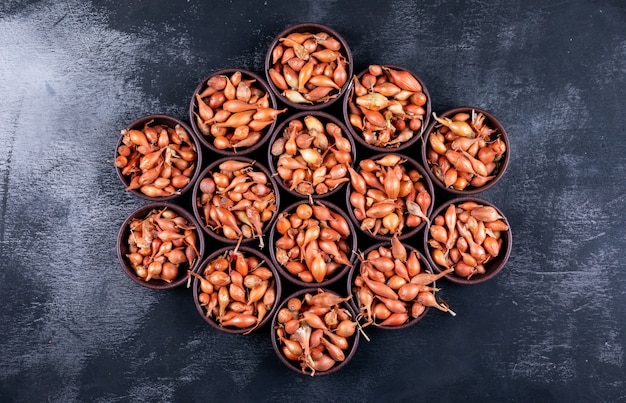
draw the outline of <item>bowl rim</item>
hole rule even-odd
[[[483,283],[494,278],[502,271],[509,259],[512,249],[512,231],[510,223],[506,215],[502,212],[500,208],[493,203],[480,197],[472,195],[467,195],[453,198],[445,202],[432,212],[430,217],[431,221],[446,209],[452,204],[457,204],[469,201],[473,201],[483,205],[493,207],[503,217],[503,221],[507,224],[508,228],[503,235],[503,253],[498,256],[497,261],[488,262],[487,264],[492,263],[496,263],[495,268],[490,268],[485,274],[472,276],[469,280],[458,276],[453,273],[446,274],[444,277],[451,282],[463,285],[471,285]],[[443,269],[433,261],[428,243],[430,231],[425,230],[423,234],[423,240],[424,254],[428,261],[431,267],[435,272],[440,273]]]
[[[424,132],[423,137],[423,146],[421,152],[422,163],[425,168],[428,175],[436,186],[442,190],[456,196],[469,195],[474,195],[490,189],[498,183],[504,175],[510,163],[510,142],[508,134],[502,123],[493,114],[486,110],[478,107],[465,105],[448,109],[441,113],[438,117],[448,117],[460,112],[474,111],[484,114],[487,119],[497,128],[500,133],[500,138],[505,142],[506,148],[503,159],[498,168],[496,177],[491,180],[481,187],[472,187],[468,189],[460,190],[452,188],[446,188],[444,184],[432,173],[428,159],[427,154],[430,147],[429,142],[429,138],[438,122],[433,118]]]
[[[301,280],[290,273],[281,265],[277,262],[274,241],[277,236],[276,225],[275,221],[270,230],[269,237],[269,255],[272,262],[275,266],[280,274],[285,279],[291,283],[302,288],[309,288],[313,287],[322,288],[328,287],[336,283],[347,274],[351,267],[346,265],[336,271],[333,276],[321,282],[316,282],[308,283]],[[337,205],[329,201],[321,199],[317,199],[313,202],[323,204],[334,212],[340,214],[346,221],[350,229],[351,235],[351,250],[356,250],[358,242],[354,226],[343,210]],[[311,204],[305,199],[296,201],[285,208],[282,212],[294,213],[297,206],[303,204]],[[354,267],[356,257],[354,253],[347,257]]]
[[[187,274],[180,271],[176,280],[169,283],[163,280],[154,280],[146,281],[139,278],[134,272],[128,263],[124,255],[127,248],[122,246],[126,244],[130,222],[135,218],[144,217],[153,210],[170,209],[182,216],[195,226],[195,231],[197,236],[199,257],[198,255],[195,262],[187,269],[192,270],[199,265],[202,260],[205,250],[205,240],[202,231],[198,231],[198,223],[194,216],[184,208],[179,205],[165,201],[147,203],[138,207],[129,214],[123,222],[118,231],[116,247],[117,256],[121,266],[126,275],[137,284],[150,289],[159,290],[173,289],[182,286],[187,280]]]
[[[239,155],[235,156],[223,156],[212,162],[201,171],[192,189],[192,198],[191,202],[192,208],[192,212],[202,229],[209,237],[226,244],[234,244],[238,242],[238,239],[230,239],[216,233],[205,226],[200,211],[197,201],[199,194],[199,190],[200,182],[215,168],[219,166],[223,162],[232,160],[248,162],[257,167],[268,177],[269,184],[271,183],[275,196],[276,210],[271,219],[266,222],[264,226],[264,236],[267,229],[272,228],[280,211],[280,194],[277,182],[270,171],[263,163],[244,155]],[[253,238],[242,238],[241,244],[248,244],[259,238],[254,236]]]
[[[376,154],[366,159],[376,160],[387,155],[396,154],[412,164],[420,173],[427,189],[431,197],[431,202],[426,214],[425,214],[428,218],[435,207],[435,196],[436,198],[434,187],[430,178],[427,174],[426,169],[415,159],[401,152],[387,152],[385,153]],[[364,234],[371,238],[379,241],[383,241],[391,239],[393,235],[374,235],[366,231],[361,230],[359,222],[354,215],[353,207],[350,202],[350,197],[352,190],[352,185],[350,182],[346,189],[346,201],[347,214],[354,225],[354,226],[359,232]],[[422,219],[422,222],[417,226],[408,231],[397,236],[402,241],[417,235],[426,225],[426,221]],[[359,172],[360,168],[354,168]]]
[[[409,320],[405,323],[399,326],[383,326],[379,325],[374,322],[371,326],[377,329],[388,330],[398,330],[410,327],[422,320],[431,308],[426,305],[424,311],[416,318],[409,316]],[[354,276],[362,261],[357,260],[357,262],[349,273],[348,273],[347,286],[348,295],[352,296],[348,302],[357,313],[361,313],[356,301],[356,297],[352,289]],[[418,254],[419,261],[423,265],[422,269],[433,274],[433,270],[425,255],[417,248],[401,241],[402,243],[408,251],[415,250]],[[379,242],[370,246],[362,252],[363,258],[370,252],[382,246],[389,246],[390,241],[386,242]],[[429,284],[436,288],[436,280]]]
[[[196,98],[196,94],[200,93],[207,85],[207,81],[213,76],[226,75],[237,72],[241,72],[243,76],[248,76],[256,80],[262,88],[268,95],[270,102],[270,107],[276,109],[278,104],[275,94],[271,91],[269,85],[262,76],[254,72],[244,68],[230,67],[232,68],[225,68],[214,71],[205,77],[196,87],[191,97],[189,107],[189,116],[191,128],[201,144],[208,150],[221,156],[242,156],[251,154],[260,149],[267,142],[268,136],[274,129],[277,123],[278,119],[266,127],[261,130],[263,135],[257,143],[250,147],[246,147],[238,150],[237,152],[229,150],[218,150],[200,131],[195,120]]]
[[[189,183],[182,188],[176,193],[169,196],[159,197],[153,197],[145,195],[137,189],[132,189],[127,191],[139,198],[152,202],[167,201],[172,201],[179,198],[185,194],[191,189],[201,170],[202,162],[202,146],[200,141],[197,137],[195,133],[187,123],[180,119],[171,115],[163,114],[149,114],[136,119],[127,125],[123,130],[130,130],[142,126],[148,122],[153,121],[157,124],[162,124],[174,128],[177,123],[186,130],[196,149],[196,153],[197,157],[195,162],[194,173],[190,178]],[[128,186],[130,182],[125,174],[123,176],[121,168],[115,167],[116,172],[124,187]],[[118,157],[118,148],[122,143],[123,135],[120,135],[116,144],[114,158]],[[160,122],[165,122],[174,123],[174,125]]]
[[[265,56],[264,63],[264,71],[269,87],[279,101],[283,103],[293,110],[304,111],[311,111],[325,109],[338,102],[344,95],[348,89],[354,69],[353,64],[354,64],[352,52],[344,37],[334,29],[326,25],[315,22],[301,22],[287,27],[276,35],[271,41]],[[310,104],[300,104],[292,102],[287,99],[282,95],[282,91],[274,84],[269,75],[269,70],[271,65],[272,51],[278,43],[279,39],[295,32],[303,32],[312,28],[321,32],[325,32],[331,35],[341,43],[342,49],[340,51],[347,60],[346,67],[347,78],[346,82],[341,88],[339,94],[335,97],[325,102]]]
[[[285,129],[292,120],[301,119],[309,115],[325,119],[339,126],[351,145],[351,149],[352,161],[349,165],[353,168],[357,158],[356,145],[344,122],[327,112],[320,110],[312,110],[308,111],[300,111],[288,117],[278,125],[269,138],[267,150],[267,166],[273,177],[279,177],[275,164],[277,157],[272,154],[272,145],[283,133]],[[281,189],[288,194],[300,199],[312,197],[314,199],[321,199],[328,198],[338,193],[347,186],[348,180],[323,194],[316,193],[309,195],[302,194],[294,190],[290,190],[281,179],[276,181]]]
[[[266,254],[259,250],[245,245],[240,245],[238,251],[244,252],[254,255],[266,264],[273,274],[276,293],[275,301],[262,320],[251,333],[256,332],[270,322],[281,302],[282,290],[282,285],[280,276],[273,264],[268,258]],[[235,334],[245,334],[255,326],[241,329],[229,327],[224,327],[220,325],[214,320],[208,317],[204,309],[200,304],[198,299],[199,279],[194,276],[192,282],[192,294],[195,306],[197,311],[204,321],[216,329],[226,333]],[[197,274],[202,275],[201,273],[209,262],[221,255],[227,252],[235,249],[235,245],[227,245],[216,250],[200,262],[193,271]]]
[[[391,68],[397,70],[403,70],[411,73],[418,81],[422,87],[422,92],[426,95],[427,99],[424,117],[419,133],[409,140],[403,143],[397,147],[391,148],[376,146],[367,143],[350,122],[349,115],[349,109],[348,104],[352,97],[351,93],[354,85],[351,79],[349,87],[346,90],[346,94],[343,99],[342,106],[342,111],[343,117],[349,132],[359,144],[371,152],[379,153],[388,152],[401,152],[407,149],[417,143],[421,140],[426,132],[427,126],[431,123],[432,105],[432,101],[430,93],[423,79],[409,68],[395,64],[378,64],[379,66]],[[360,79],[368,71],[369,66],[355,76]]]
[[[360,339],[360,332],[358,329],[352,337],[352,344],[348,353],[343,361],[339,362],[330,369],[326,371],[316,371],[315,374],[309,374],[296,367],[294,363],[286,358],[279,349],[279,345],[276,334],[277,320],[278,313],[287,303],[292,298],[298,298],[308,293],[316,294],[319,291],[330,292],[341,297],[339,293],[328,288],[322,287],[313,288],[309,287],[300,289],[285,297],[278,306],[272,317],[271,324],[270,338],[273,349],[280,361],[290,369],[302,375],[317,376],[321,376],[334,373],[345,367],[357,351]],[[357,313],[351,305],[344,300],[343,304],[353,317],[353,320],[357,320]]]

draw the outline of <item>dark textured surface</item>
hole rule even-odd
[[[626,402],[624,355],[626,335],[626,277],[624,273],[626,181],[625,101],[626,91],[626,8],[621,1],[456,1],[410,2],[274,1],[240,2],[80,0],[5,1],[0,6],[0,141],[3,150],[0,159],[0,401],[337,401],[591,401]],[[371,342],[362,341],[353,360],[340,373],[314,379],[292,373],[274,356],[267,327],[247,338],[219,333],[205,324],[195,310],[189,289],[157,292],[139,287],[125,276],[114,253],[117,230],[127,215],[143,202],[124,192],[111,163],[120,128],[138,117],[150,113],[167,113],[186,119],[190,95],[201,79],[216,69],[235,67],[261,72],[266,49],[274,36],[290,24],[309,20],[329,25],[342,34],[352,48],[357,73],[371,63],[401,64],[415,71],[428,85],[435,113],[461,104],[481,107],[497,115],[509,132],[513,157],[506,175],[495,188],[480,195],[498,205],[508,217],[514,231],[514,249],[505,270],[494,280],[468,288],[446,283],[441,293],[459,315],[455,318],[433,310],[417,326],[398,332],[369,331]]]

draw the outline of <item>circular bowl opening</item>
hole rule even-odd
[[[280,274],[290,282],[304,288],[315,287],[326,287],[335,283],[346,274],[354,264],[355,257],[352,252],[357,246],[357,238],[354,228],[346,214],[334,204],[323,200],[307,201],[303,200],[292,204],[280,213],[270,231],[270,258]]]
[[[351,297],[348,301],[361,318],[361,323],[364,328],[371,326],[386,330],[394,330],[403,329],[414,325],[422,319],[428,311],[437,292],[436,280],[443,275],[434,275],[424,255],[415,248],[396,239],[390,241],[378,243],[365,250],[362,255],[348,275],[347,290]],[[386,276],[385,272],[394,271],[393,275]],[[453,314],[443,303],[443,307]]]
[[[419,140],[429,122],[431,111],[431,98],[426,86],[420,77],[404,67],[391,64],[384,65],[371,65],[354,78],[343,100],[343,114],[348,130],[358,143],[367,149],[377,153],[393,151],[397,152],[409,148]]]
[[[167,115],[157,114],[142,117],[129,124],[122,132],[117,144],[115,154],[115,165],[118,176],[124,185],[126,190],[138,197],[152,202],[163,201],[170,201],[179,197],[191,189],[195,180],[199,174],[202,161],[201,144],[189,126],[181,120]]]
[[[425,227],[426,219],[433,210],[434,202],[434,187],[424,168],[412,158],[399,153],[381,153],[360,161],[359,166],[351,175],[352,179],[346,194],[346,203],[349,216],[354,226],[369,237],[382,241],[388,240],[395,234],[402,240],[412,237]],[[394,175],[401,180],[385,179],[388,175]]]
[[[346,298],[332,291],[321,288],[307,288],[296,292],[285,298],[274,315],[272,320],[271,339],[272,345],[279,359],[289,368],[297,373],[313,376],[327,375],[338,371],[347,365],[354,355],[358,347],[360,336],[355,312],[351,306],[345,302]],[[304,346],[308,337],[310,347],[308,357]],[[328,330],[313,328],[320,325]]]
[[[265,80],[257,74],[247,70],[233,68],[218,70],[207,77],[196,87],[190,102],[189,114],[191,125],[197,137],[206,148],[218,154],[228,156],[248,155],[261,148],[267,142],[268,134],[273,131],[278,116],[287,109],[277,109],[276,99]]]
[[[428,231],[424,231],[424,247],[426,258],[435,272],[446,272],[445,278],[452,282],[465,285],[482,283],[493,278],[501,272],[509,258],[512,247],[512,233],[508,221],[500,209],[490,202],[474,196],[464,196],[455,198],[438,207],[431,216],[431,225]],[[453,273],[450,268],[454,269]]]
[[[263,253],[255,249],[245,246],[227,246],[215,251],[196,267],[193,274],[193,299],[198,312],[205,322],[223,332],[235,334],[248,334],[257,330],[270,321],[276,310],[282,294],[281,280],[275,268]],[[220,303],[221,298],[229,302],[222,307]]]
[[[279,210],[280,196],[276,182],[267,168],[257,161],[245,156],[223,157],[213,162],[202,171],[193,187],[192,198],[192,206],[194,215],[200,224],[204,232],[214,239],[227,244],[237,243],[241,237],[243,243],[258,241],[260,249],[265,246],[266,239],[263,235],[273,226]]]
[[[433,183],[440,188],[455,195],[466,195],[475,194],[490,189],[502,178],[509,164],[510,158],[510,145],[508,136],[500,121],[490,113],[482,109],[468,106],[464,106],[445,111],[437,119],[433,119],[425,131],[424,147],[422,147],[422,160]],[[449,127],[450,123],[457,133],[462,133],[468,137],[456,135]]]
[[[276,36],[270,44],[265,60],[265,72],[270,89],[282,103],[296,110],[319,110],[330,106],[337,102],[347,89],[353,73],[353,58],[349,46],[341,35],[332,28],[318,23],[309,22],[294,25],[287,28]]]
[[[328,113],[321,111],[303,111],[295,114],[280,124],[275,132],[271,136],[268,149],[268,164],[273,176],[277,178],[277,182],[284,191],[298,198],[309,197],[318,198],[331,196],[344,189],[349,179],[348,167],[353,165],[356,158],[356,147],[343,122]]]
[[[205,246],[204,239],[198,228],[198,223],[192,215],[180,206],[166,202],[153,202],[140,207],[130,214],[123,223],[118,234],[117,243],[117,253],[120,264],[127,275],[136,283],[147,288],[159,290],[176,288],[184,284],[187,279],[187,271],[196,268],[202,258]],[[151,235],[147,239],[143,234],[147,232]]]

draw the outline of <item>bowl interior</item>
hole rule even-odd
[[[192,207],[193,213],[204,232],[214,239],[227,244],[233,244],[238,242],[238,239],[230,239],[206,225],[205,214],[202,206],[199,206],[199,199],[202,194],[200,187],[200,183],[204,178],[211,177],[213,173],[220,172],[220,164],[231,161],[246,163],[251,165],[247,169],[258,172],[263,172],[267,179],[267,186],[271,188],[275,197],[275,211],[270,219],[263,223],[263,237],[258,237],[256,234],[252,237],[242,239],[242,243],[249,243],[257,241],[261,246],[261,242],[266,243],[266,235],[273,226],[274,223],[280,210],[280,194],[277,182],[273,177],[271,172],[262,164],[257,161],[245,156],[239,156],[235,157],[223,157],[214,161],[205,168],[200,174],[193,188],[192,195]],[[227,196],[226,192],[223,196]]]
[[[360,313],[361,309],[360,302],[358,302],[358,295],[355,294],[356,287],[358,287],[353,283],[360,269],[361,261],[357,260],[354,268],[348,273],[347,288],[348,294],[353,297],[348,301],[356,312]],[[431,307],[426,307],[420,315],[415,318],[409,315],[408,321],[401,325],[397,326],[389,326],[381,325],[375,322],[371,325],[374,327],[385,330],[398,330],[413,326],[423,318]],[[401,244],[406,248],[407,254],[414,250],[417,254],[421,267],[421,271],[431,273],[433,272],[425,256],[417,249],[405,243]],[[381,247],[391,248],[391,242],[380,242],[367,248],[362,254],[363,258],[367,257],[369,253]],[[361,323],[364,324],[368,321],[366,314],[361,319]],[[436,281],[428,284],[429,286],[436,287]],[[410,304],[411,300],[407,303]]]
[[[240,72],[242,76],[242,80],[254,80],[249,86],[260,89],[267,94],[270,108],[276,108],[277,104],[276,97],[263,77],[253,72],[243,69],[230,68],[216,71],[209,75],[197,85],[190,100],[189,115],[191,126],[196,136],[204,147],[213,152],[219,155],[226,156],[240,156],[252,154],[264,146],[268,138],[269,133],[273,132],[277,122],[277,118],[270,124],[260,129],[261,135],[260,139],[253,145],[239,147],[235,149],[228,148],[224,149],[220,149],[215,146],[213,142],[214,138],[213,134],[204,134],[205,127],[200,124],[202,120],[199,116],[199,110],[197,96],[207,89],[209,80],[213,77],[226,76],[231,77],[235,72]],[[214,108],[214,113],[222,108]]]

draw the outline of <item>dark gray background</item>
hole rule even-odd
[[[625,402],[626,286],[625,264],[626,140],[626,7],[623,1],[389,1],[264,1],[246,2],[71,0],[61,2],[4,0],[0,8],[0,254],[0,400],[5,401],[252,401],[592,401]],[[514,250],[502,275],[485,284],[467,287],[444,283],[442,294],[459,315],[455,318],[433,310],[415,327],[397,332],[369,331],[371,342],[363,342],[350,364],[335,375],[313,379],[292,373],[279,362],[270,344],[268,327],[246,338],[222,334],[207,326],[197,314],[188,288],[159,293],[140,287],[125,276],[116,258],[115,240],[123,219],[144,202],[124,192],[111,163],[120,128],[148,113],[166,113],[188,120],[188,105],[193,90],[207,74],[221,68],[243,68],[262,73],[265,54],[273,37],[291,24],[305,21],[321,22],[341,32],[353,51],[355,73],[372,63],[390,63],[409,67],[427,83],[436,113],[460,105],[478,106],[495,114],[507,129],[511,143],[511,165],[501,183],[481,196],[498,205],[508,217],[514,232]]]

